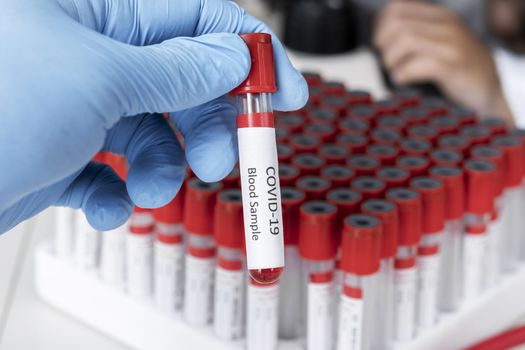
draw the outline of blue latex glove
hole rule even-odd
[[[159,207],[169,202],[180,188],[185,170],[184,154],[168,125],[158,113],[169,110],[174,123],[185,137],[187,162],[203,181],[217,181],[229,173],[237,159],[235,117],[236,111],[223,95],[241,83],[249,71],[249,53],[243,41],[233,33],[270,32],[264,24],[247,14],[233,2],[216,0],[3,0],[0,16],[0,84],[0,234],[52,205],[82,208],[92,226],[101,230],[112,229],[124,223],[131,213],[132,203],[145,208]],[[307,87],[302,77],[291,65],[280,43],[273,39],[279,91],[273,96],[274,107],[279,110],[294,110],[303,106],[307,98]],[[126,155],[130,168],[127,183],[123,183],[109,167],[88,160],[100,150]]]

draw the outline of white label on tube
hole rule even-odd
[[[198,258],[190,255],[186,255],[185,285],[184,288],[184,315],[185,319],[190,325],[199,326],[208,324],[212,320],[213,304],[214,275],[215,265],[215,258]]]
[[[394,339],[401,341],[411,340],[415,335],[415,316],[417,271],[415,267],[399,269],[394,269]]]
[[[214,312],[214,329],[215,335],[222,339],[229,340],[233,340],[241,338],[243,334],[244,316],[244,287],[246,282],[245,275],[243,270],[228,270],[217,266],[215,273],[215,289]]]
[[[125,239],[127,231],[127,225],[123,225],[118,228],[110,231],[103,232],[101,236],[102,238],[100,269],[100,274],[103,281],[109,284],[117,285],[121,285],[124,283],[125,263]]]
[[[126,236],[126,256],[127,278],[127,290],[130,295],[137,297],[143,297],[151,294],[153,280],[152,276],[153,260],[153,234],[138,234],[128,233]]]
[[[417,259],[418,279],[417,288],[417,319],[418,325],[422,328],[427,328],[435,324],[437,320],[437,304],[438,288],[440,255],[437,253],[433,255],[418,256]]]
[[[487,286],[492,286],[496,284],[499,280],[501,271],[501,261],[500,256],[501,248],[502,226],[502,221],[499,216],[496,220],[491,221],[488,227],[487,235],[486,250],[487,257],[486,258],[486,274],[485,272]]]
[[[55,213],[56,222],[55,231],[54,248],[55,254],[59,257],[68,257],[72,255],[74,247],[74,232],[75,212],[73,209],[65,207],[57,207]]]
[[[248,350],[276,350],[278,341],[278,284],[266,286],[255,286],[250,283],[248,286],[248,294],[247,313],[246,346]]]
[[[332,348],[334,334],[333,315],[333,308],[334,286],[333,282],[325,283],[308,283],[307,292],[307,344],[306,348],[310,350],[323,350]]]
[[[339,325],[337,343],[337,350],[362,350],[363,325],[363,316],[364,304],[362,299],[349,297],[343,294],[341,297],[339,305]]]
[[[463,295],[468,300],[480,294],[483,288],[483,280],[485,271],[485,259],[487,238],[485,234],[467,234],[464,235],[463,246]]]
[[[75,213],[75,261],[77,265],[83,268],[92,268],[96,267],[98,260],[100,244],[100,233],[90,226],[83,212],[78,209]]]
[[[278,166],[275,133],[275,129],[264,127],[238,128],[240,172],[243,202],[247,265],[248,269],[259,269],[280,267],[284,266],[284,247],[280,190],[278,172]]]
[[[286,262],[286,269],[284,269],[283,274],[279,282],[279,337],[282,339],[294,339],[298,337],[300,329],[301,303],[301,262],[297,246],[285,246]]]
[[[181,308],[183,295],[184,281],[184,247],[182,243],[174,244],[167,244],[156,240],[154,247],[154,284],[155,302],[158,308],[165,311],[170,312]]]

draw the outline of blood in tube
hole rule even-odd
[[[251,56],[251,70],[246,80],[239,86],[233,90],[232,94],[237,95],[239,112],[237,119],[240,173],[243,202],[245,235],[247,262],[247,267],[252,278],[259,283],[272,283],[278,280],[284,268],[284,246],[281,201],[274,119],[271,100],[272,94],[277,91],[274,68],[271,35],[263,33],[241,34],[242,39],[246,42]]]

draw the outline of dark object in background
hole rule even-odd
[[[304,52],[318,54],[332,54],[345,52],[354,49],[358,46],[357,29],[358,26],[356,20],[357,16],[355,6],[348,1],[342,0],[335,1],[319,0],[296,0],[290,2],[285,11],[284,36],[284,42],[287,47]]]

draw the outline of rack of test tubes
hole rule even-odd
[[[178,196],[164,208],[149,210],[137,208],[127,224],[113,231],[97,232],[91,228],[81,212],[63,208],[56,209],[55,240],[36,251],[36,289],[44,300],[121,342],[139,350],[180,349],[316,350],[345,349],[455,349],[465,347],[503,329],[525,312],[524,303],[518,302],[525,287],[525,215],[525,133],[510,129],[498,118],[480,118],[472,111],[436,97],[426,97],[411,89],[395,90],[388,99],[376,100],[366,92],[350,90],[341,83],[323,80],[317,73],[305,73],[311,94],[307,106],[296,112],[275,112],[275,119],[285,246],[285,269],[278,283],[261,284],[248,277],[245,263],[243,214],[238,167],[220,183],[204,183],[189,173]],[[96,159],[112,166],[125,179],[126,160],[112,154],[99,154]]]

